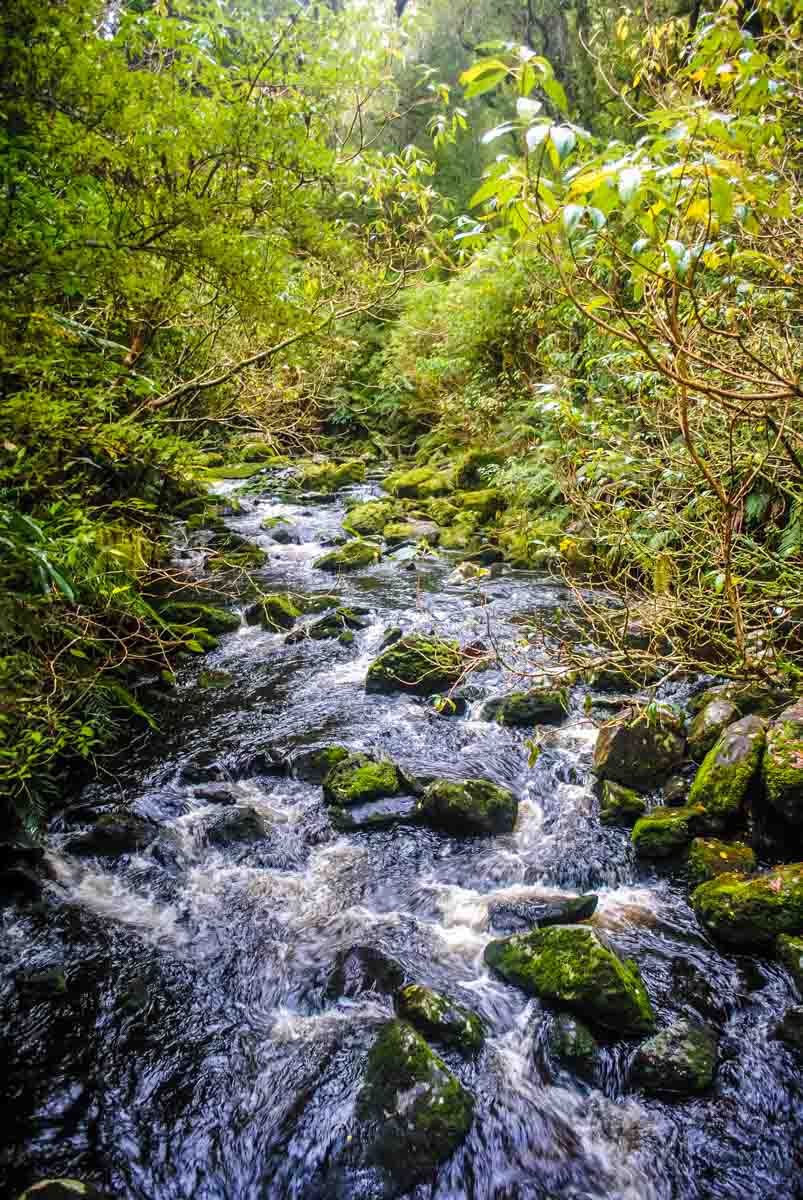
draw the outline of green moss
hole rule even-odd
[[[686,1021],[677,1021],[642,1044],[636,1053],[631,1070],[631,1081],[651,1092],[681,1094],[703,1091],[712,1084],[717,1061],[717,1039],[709,1028]]]
[[[600,821],[606,825],[633,825],[644,813],[646,809],[646,802],[637,792],[612,781],[606,780],[602,783],[600,803]]]
[[[643,858],[656,858],[667,857],[676,853],[689,843],[702,818],[702,810],[698,807],[675,808],[669,807],[658,807],[637,821],[632,833],[632,842],[637,855]]]
[[[161,608],[160,614],[164,620],[173,625],[198,626],[214,635],[233,631],[239,628],[241,621],[240,616],[236,613],[204,604],[187,601],[173,601]]]
[[[359,630],[366,627],[367,622],[350,609],[341,607],[311,623],[299,628],[286,639],[288,643],[300,642],[307,639],[320,640],[331,638],[336,638],[344,644],[350,644],[354,638],[353,630]]]
[[[776,943],[776,952],[780,960],[790,973],[799,991],[803,992],[803,936],[780,935]]]
[[[680,718],[673,710],[663,706],[643,711],[628,708],[615,720],[603,726],[598,737],[594,754],[594,768],[600,779],[609,779],[629,787],[650,789],[683,760],[685,745]]]
[[[403,637],[385,650],[369,667],[366,680],[366,690],[371,691],[406,691],[423,695],[428,695],[447,690],[460,679],[463,669],[463,662],[458,643],[437,638],[432,636],[411,634]]]
[[[763,766],[764,785],[769,802],[786,820],[797,825],[803,824],[803,701],[799,701],[796,705],[784,711],[776,722],[770,727]]]
[[[508,981],[545,1000],[571,1008],[591,1023],[624,1035],[634,1035],[651,1031],[655,1020],[651,1005],[636,965],[629,961],[623,961],[601,943],[593,930],[581,925],[553,926],[489,943],[485,951],[485,962]]]
[[[562,1064],[588,1080],[593,1079],[596,1073],[600,1047],[593,1035],[586,1025],[570,1014],[562,1013],[556,1015],[552,1023],[547,1040],[547,1050]]]
[[[429,501],[426,506],[427,515],[439,525],[446,526],[451,525],[457,517],[459,511],[455,505],[449,500],[445,498],[437,498]]]
[[[476,514],[481,522],[489,521],[501,508],[505,507],[505,501],[500,492],[495,488],[456,493],[452,498],[452,503],[465,512]]]
[[[288,594],[276,593],[265,594],[246,614],[249,623],[260,623],[265,629],[272,630],[289,629],[301,615],[302,611],[295,599]]]
[[[707,931],[719,940],[733,946],[761,949],[771,947],[779,934],[803,934],[803,863],[782,865],[751,879],[738,874],[723,874],[697,887],[691,897],[691,903],[698,918]]]
[[[390,494],[401,498],[424,499],[446,495],[454,491],[454,478],[452,472],[443,472],[431,466],[424,466],[405,471],[396,472],[388,476],[384,483],[384,487]]]
[[[288,485],[312,491],[331,492],[363,481],[365,477],[365,464],[357,459],[338,464],[331,462],[316,463],[312,462],[301,462],[296,465],[296,473]]]
[[[202,511],[192,514],[187,520],[186,524],[188,532],[194,532],[200,530],[212,530],[221,531],[225,529],[225,522],[219,514],[217,506],[211,506]]]
[[[211,482],[227,480],[246,479],[256,475],[264,469],[264,463],[240,463],[200,470],[199,475],[203,480]]]
[[[735,872],[749,874],[756,870],[756,859],[752,848],[740,843],[727,843],[714,839],[694,838],[689,847],[687,861],[690,879],[696,885],[704,882],[724,873]]]
[[[472,1053],[481,1049],[485,1035],[482,1022],[476,1014],[439,993],[421,985],[408,985],[397,992],[395,999],[396,1009],[399,1016],[414,1026],[427,1038],[455,1047],[464,1053]]]
[[[701,761],[718,740],[726,728],[738,720],[739,711],[733,703],[724,699],[718,699],[710,702],[699,711],[690,725],[687,738],[689,753],[696,761]]]
[[[398,795],[403,789],[403,782],[397,767],[390,761],[377,761],[362,753],[354,753],[336,763],[324,779],[324,799],[331,804],[348,807],[385,797]]]
[[[395,512],[395,505],[385,501],[370,501],[359,505],[350,509],[344,522],[344,528],[348,531],[358,535],[371,535],[381,534],[386,525],[393,520]]]
[[[689,805],[702,805],[706,814],[706,827],[713,832],[719,832],[735,822],[741,814],[748,793],[758,774],[765,743],[765,727],[763,721],[754,715],[741,719],[728,727],[705,757],[694,779],[689,796]]]
[[[268,443],[256,441],[245,445],[240,452],[243,462],[248,463],[262,463],[266,460],[270,460],[276,458],[275,450],[273,446]]]
[[[471,549],[474,543],[473,532],[471,528],[461,524],[457,524],[442,530],[439,544],[442,549],[451,550],[466,550]]]
[[[314,561],[313,566],[318,569],[333,572],[350,571],[364,568],[373,564],[381,558],[381,550],[371,542],[358,539],[354,539],[341,548],[333,550]]]
[[[482,715],[484,720],[494,720],[500,724],[512,727],[528,727],[535,724],[560,722],[565,716],[568,708],[568,695],[566,689],[540,689],[512,693],[506,696],[490,700],[483,706]]]
[[[390,522],[385,527],[383,533],[384,539],[391,545],[414,540],[416,539],[416,529],[415,525],[405,522]]]
[[[436,780],[427,787],[418,804],[418,811],[430,825],[460,834],[511,832],[514,828],[518,810],[518,801],[512,792],[487,780],[473,779],[457,782],[442,779]]]

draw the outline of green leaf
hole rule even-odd
[[[539,114],[543,106],[541,102],[520,96],[517,100],[516,108],[518,116],[524,120],[530,120]]]
[[[573,130],[569,126],[562,125],[552,127],[550,133],[550,139],[557,152],[558,157],[561,162],[571,153],[576,144],[576,136]]]
[[[619,172],[617,183],[618,193],[621,200],[624,204],[628,204],[632,199],[640,186],[642,181],[642,173],[637,167],[627,167]]]
[[[469,207],[472,208],[480,204],[497,195],[503,184],[503,180],[498,176],[495,176],[481,185],[471,198],[469,202]]]
[[[532,151],[542,144],[547,138],[551,127],[547,122],[531,126],[526,132],[525,139],[529,151]]]
[[[552,78],[544,81],[542,85],[544,91],[560,111],[564,114],[568,112],[568,100],[564,89],[557,79]]]
[[[508,121],[494,127],[483,134],[481,140],[481,144],[488,144],[501,137],[514,131],[516,127],[513,123]]]
[[[508,76],[507,68],[487,75],[467,86],[464,93],[465,98],[468,99],[481,95],[493,89]]]
[[[564,228],[569,236],[573,234],[584,214],[585,210],[584,206],[571,204],[564,207],[562,214],[562,221]]]

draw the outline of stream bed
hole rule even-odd
[[[392,1011],[392,999],[373,989],[346,994],[332,984],[334,967],[354,947],[379,951],[400,964],[407,979],[436,988],[480,1014],[488,1031],[477,1059],[445,1058],[475,1100],[474,1122],[464,1143],[414,1195],[437,1200],[795,1200],[803,1196],[803,1075],[793,1055],[771,1032],[794,993],[787,974],[773,961],[720,953],[697,927],[682,879],[634,860],[628,831],[600,825],[590,766],[596,731],[577,688],[566,721],[549,733],[532,767],[525,733],[479,719],[482,700],[512,686],[501,669],[478,673],[467,714],[446,717],[421,697],[366,694],[365,676],[389,626],[476,641],[515,642],[523,612],[566,613],[572,593],[546,576],[509,570],[492,579],[453,582],[454,558],[394,556],[336,579],[311,565],[342,528],[346,501],[380,494],[372,482],[342,491],[330,502],[251,497],[228,525],[269,552],[256,576],[266,591],[331,592],[369,613],[351,645],[286,637],[245,623],[203,659],[183,667],[159,715],[160,730],[140,739],[72,803],[127,808],[159,825],[159,835],[143,850],[113,859],[77,857],[65,850],[82,813],[70,808],[53,819],[48,852],[50,876],[43,905],[6,906],[0,913],[4,1060],[0,1195],[12,1198],[34,1179],[65,1176],[92,1181],[117,1200],[373,1200],[386,1194],[386,1181],[344,1152],[359,1131],[354,1112],[367,1050]],[[606,1041],[595,1080],[586,1082],[554,1063],[544,1049],[550,1010],[490,974],[483,962],[494,908],[589,891],[600,897],[591,923],[621,955],[637,961],[661,1025],[678,1016],[709,1019],[720,1033],[719,1062],[713,1088],[698,1097],[667,1101],[645,1095],[628,1083],[628,1065],[638,1041]],[[513,790],[521,802],[515,832],[494,837],[456,837],[414,825],[338,833],[316,783],[302,781],[292,769],[294,755],[334,743],[390,756],[412,775],[489,779]],[[237,805],[257,810],[267,836],[229,843],[209,833]],[[21,973],[63,972],[65,989],[42,997],[21,986]],[[699,980],[708,984],[702,1012]],[[681,983],[696,978],[696,996]],[[210,671],[218,686],[201,686]]]

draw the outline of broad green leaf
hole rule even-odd
[[[552,78],[544,81],[542,85],[543,89],[546,94],[554,103],[561,113],[568,113],[568,100],[564,88],[557,79]]]
[[[550,133],[550,139],[552,144],[557,152],[558,157],[561,162],[571,153],[576,144],[576,136],[573,130],[569,126],[562,125],[552,127]]]
[[[541,110],[543,106],[541,102],[521,96],[517,100],[516,108],[518,116],[524,120],[530,120],[536,116]]]
[[[569,236],[573,234],[584,214],[585,210],[584,206],[573,204],[566,205],[562,212],[562,221],[564,228]]]
[[[481,138],[482,144],[489,144],[496,139],[514,131],[516,127],[513,123],[508,121],[494,127],[483,134]]]
[[[500,71],[507,73],[508,69],[506,64],[499,59],[491,58],[481,60],[463,72],[460,77],[460,84],[466,86],[485,76],[490,73],[496,73]]]
[[[464,95],[468,99],[481,95],[493,89],[508,76],[507,68],[486,75],[474,82],[468,85],[465,90]]]
[[[621,200],[624,204],[628,204],[632,199],[640,186],[642,181],[642,173],[637,167],[627,167],[620,171],[618,176],[617,183],[618,193]]]
[[[532,151],[542,144],[547,139],[551,127],[547,122],[532,126],[526,131],[525,138],[528,150]]]

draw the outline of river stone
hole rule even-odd
[[[652,859],[668,857],[678,852],[690,842],[703,817],[703,810],[699,807],[672,808],[666,807],[657,807],[636,822],[631,837],[633,846],[638,857]]]
[[[741,843],[726,843],[716,839],[694,838],[689,846],[687,861],[690,880],[694,885],[698,885],[719,875],[730,872],[750,874],[756,870],[756,856],[751,848]]]
[[[498,511],[506,506],[506,502],[500,491],[494,488],[487,488],[478,490],[460,492],[451,497],[452,502],[463,511],[476,514],[482,522],[489,521]]]
[[[349,510],[344,523],[345,528],[357,535],[381,535],[383,528],[394,518],[395,506],[387,501],[375,500],[357,505]]]
[[[584,925],[553,926],[489,943],[484,954],[486,964],[509,982],[544,1000],[568,1007],[592,1024],[625,1036],[650,1033],[656,1020],[637,966],[631,961],[623,961],[602,943],[592,929]]]
[[[537,724],[558,723],[564,719],[567,709],[567,694],[565,689],[540,689],[536,688],[523,692],[512,693],[508,695],[489,699],[484,705],[481,711],[481,718],[486,721],[495,721],[500,724],[513,727],[528,727]]]
[[[17,1200],[105,1200],[105,1195],[93,1186],[74,1179],[66,1178],[44,1180],[30,1186],[19,1196]]]
[[[342,548],[333,550],[313,561],[313,568],[333,572],[357,570],[375,564],[381,557],[381,549],[372,542],[357,539],[353,539],[345,544]]]
[[[373,992],[389,996],[401,987],[404,981],[404,970],[396,960],[373,946],[357,945],[338,951],[326,985],[326,995],[331,998],[347,997],[352,999],[366,992]]]
[[[81,856],[99,856],[114,857],[142,850],[154,840],[159,829],[151,822],[134,814],[105,813],[99,816],[92,829],[69,839],[63,848],[66,853]]]
[[[687,734],[687,747],[692,758],[699,763],[714,745],[727,727],[739,719],[739,710],[731,701],[724,699],[711,700],[700,710],[692,721]]]
[[[701,924],[716,939],[731,946],[758,949],[770,948],[779,934],[803,935],[803,862],[779,866],[752,878],[733,873],[721,875],[697,887],[691,895],[691,904]]]
[[[338,464],[331,462],[318,463],[312,462],[301,462],[296,464],[295,476],[287,484],[306,490],[317,490],[323,493],[329,493],[364,480],[366,468],[364,463],[358,460],[352,460]]]
[[[783,1041],[791,1048],[803,1053],[803,1006],[792,1006],[786,1010],[782,1019],[777,1025],[775,1031],[776,1038]]]
[[[685,807],[686,805],[690,786],[689,781],[682,775],[678,774],[670,777],[663,786],[662,793],[664,804],[670,807]]]
[[[795,705],[785,710],[771,726],[768,734],[763,765],[763,776],[766,793],[770,804],[785,820],[796,825],[803,825],[803,700],[799,700]]]
[[[557,1013],[553,1019],[546,1040],[546,1047],[549,1054],[561,1064],[589,1082],[593,1081],[597,1072],[600,1047],[590,1030],[584,1023],[569,1013]]]
[[[337,762],[326,775],[323,782],[324,800],[329,804],[348,807],[387,797],[395,796],[405,791],[404,780],[395,764],[387,760],[378,760],[363,752],[355,752]]]
[[[366,679],[366,691],[371,692],[384,692],[405,691],[421,695],[428,695],[447,690],[460,680],[463,669],[463,662],[458,643],[429,635],[410,634],[401,638],[384,650],[369,667]]]
[[[649,717],[646,711],[626,710],[621,717],[601,728],[594,751],[594,769],[599,777],[639,789],[646,790],[655,785],[683,760],[685,745],[679,715],[666,708],[658,707]]]
[[[505,788],[484,779],[473,779],[457,782],[444,779],[437,779],[426,788],[418,803],[419,813],[429,825],[453,833],[462,834],[511,832],[514,828],[518,809],[518,801],[514,794]]]
[[[308,640],[321,640],[335,638],[346,643],[353,639],[346,636],[356,630],[364,630],[370,623],[359,616],[350,608],[339,608],[311,623],[298,628],[288,635],[285,640],[287,644],[295,644]]]
[[[631,1064],[630,1076],[631,1082],[649,1092],[657,1093],[686,1094],[703,1091],[712,1084],[717,1062],[717,1038],[709,1027],[680,1019],[651,1037],[638,1048]]]
[[[445,996],[422,985],[412,984],[400,989],[394,997],[397,1015],[411,1024],[427,1039],[453,1047],[465,1054],[471,1054],[481,1049],[485,1035],[483,1024],[475,1013]]]
[[[240,627],[241,621],[240,614],[212,606],[190,601],[173,601],[161,607],[159,615],[170,624],[196,626],[212,635],[236,631]]]
[[[264,595],[261,599],[248,607],[245,612],[245,617],[247,624],[252,625],[260,624],[267,630],[289,629],[301,615],[301,609],[297,603],[296,598],[288,594],[274,593]]]
[[[596,910],[599,898],[594,894],[586,894],[581,896],[561,898],[547,902],[541,901],[517,901],[495,903],[489,907],[489,921],[492,928],[501,932],[520,932],[534,927],[541,928],[556,924],[570,924],[590,918]]]
[[[790,973],[799,991],[803,994],[803,937],[797,937],[785,935],[780,935],[776,943],[776,951],[780,960]]]
[[[324,779],[334,767],[349,757],[351,751],[344,746],[338,744],[311,749],[304,749],[293,755],[290,761],[291,773],[297,778],[305,782],[316,783],[322,783]]]
[[[425,466],[404,471],[394,472],[385,479],[384,486],[389,493],[400,498],[417,499],[427,499],[446,495],[454,491],[454,480],[451,472],[442,472],[433,467]]]
[[[417,542],[425,540],[434,546],[439,540],[441,531],[435,523],[422,520],[409,520],[389,523],[383,529],[383,537],[389,546],[397,546],[407,542]]]
[[[14,866],[0,867],[0,904],[22,901],[37,901],[43,894],[43,883],[33,869],[22,864]]]
[[[646,811],[646,801],[635,791],[611,780],[604,780],[601,785],[600,800],[600,820],[602,824],[632,826]]]
[[[473,1118],[474,1101],[440,1058],[436,1056],[421,1036],[406,1022],[396,1019],[383,1026],[368,1055],[363,1086],[357,1100],[357,1115],[373,1126],[373,1136],[369,1142],[368,1157],[387,1170],[400,1186],[406,1189],[432,1176],[439,1164],[449,1157],[466,1136]]]
[[[229,808],[214,819],[206,829],[206,839],[211,845],[222,846],[259,840],[266,836],[266,828],[263,818],[253,807],[236,805]]]
[[[702,805],[705,812],[705,828],[712,833],[721,832],[740,818],[750,791],[757,778],[766,738],[764,721],[756,716],[748,716],[739,720],[726,729],[705,757],[694,779],[689,795],[689,805]]]
[[[671,965],[671,987],[669,998],[674,1004],[679,1000],[685,1004],[689,1004],[705,1016],[720,1020],[724,1018],[726,1010],[721,989],[717,989],[711,978],[710,974],[690,959],[680,956],[674,956]]]
[[[341,832],[357,832],[391,828],[399,824],[420,824],[420,816],[417,799],[412,795],[397,795],[354,804],[348,807],[332,805],[330,815],[333,826]]]

